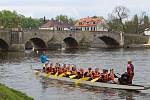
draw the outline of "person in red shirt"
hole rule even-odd
[[[128,84],[132,84],[132,80],[134,75],[134,67],[131,60],[128,60],[127,68],[128,80]]]

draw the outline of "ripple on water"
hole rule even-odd
[[[22,91],[35,98],[35,100],[90,100],[98,100],[103,99],[108,100],[106,99],[117,100],[130,100],[134,99],[139,100],[149,100],[150,96],[150,90],[143,91],[138,93],[136,92],[132,92],[120,90],[108,89],[98,88],[100,89],[87,89],[85,88],[72,85],[58,81],[46,80],[42,78],[36,77],[33,73],[31,69],[31,66],[35,65],[35,66],[39,65],[38,58],[40,54],[36,54],[33,52],[9,52],[5,53],[0,53],[1,54],[0,59],[0,82],[1,82],[9,86],[17,89]],[[57,62],[70,64],[74,64],[86,68],[90,66],[94,68],[97,67],[101,68],[101,69],[105,68],[109,69],[110,67],[115,69],[115,71],[121,73],[125,71],[126,69],[126,65],[127,61],[129,58],[133,59],[133,63],[135,67],[135,76],[133,82],[136,84],[150,84],[150,78],[149,73],[150,69],[149,64],[150,66],[149,58],[150,60],[150,51],[149,49],[141,50],[142,49],[137,50],[129,49],[130,50],[120,49],[115,49],[117,50],[109,49],[92,49],[90,50],[80,50],[72,52],[68,51],[50,51],[46,52],[48,56],[50,59],[50,61],[55,63]]]

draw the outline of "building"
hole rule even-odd
[[[106,23],[104,19],[100,17],[88,17],[86,18],[82,18],[78,21],[77,22],[74,26],[74,27],[76,30],[87,31],[108,31],[105,27]]]
[[[148,28],[146,28],[144,32],[144,35],[150,35],[150,29]]]
[[[54,19],[50,20],[49,20],[38,29],[43,30],[69,30],[74,26],[72,24],[66,23],[61,22],[57,20],[52,20]]]

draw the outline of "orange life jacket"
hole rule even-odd
[[[103,75],[104,77],[103,78],[106,83],[109,79],[108,73],[104,73]]]
[[[110,73],[110,77],[109,75],[111,81],[112,79],[114,82],[114,72]]]
[[[100,73],[98,72],[96,73],[95,71],[93,74],[93,79],[100,77]]]

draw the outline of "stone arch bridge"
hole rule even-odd
[[[102,44],[108,47],[119,47],[123,45],[123,37],[121,33],[102,32],[90,32],[84,31],[86,32],[80,31],[58,31],[40,30],[34,30],[20,31],[4,30],[0,30],[0,49],[3,50],[22,50],[34,48],[35,49],[42,49],[61,48],[80,48],[97,47],[101,47],[102,42],[104,43]]]

